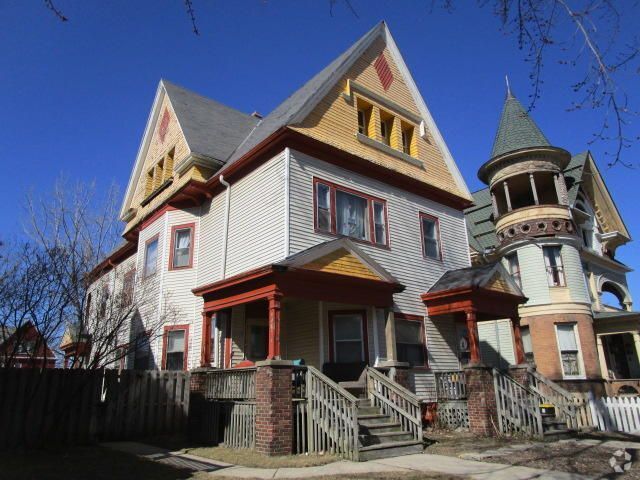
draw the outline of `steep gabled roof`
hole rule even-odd
[[[497,245],[497,239],[494,224],[491,217],[492,211],[491,197],[489,187],[472,193],[474,206],[464,211],[469,235],[470,246],[480,253],[487,249]]]
[[[523,107],[521,103],[513,95],[510,89],[508,89],[506,98],[492,150],[491,159],[508,152],[531,147],[550,146],[549,142],[542,132]]]
[[[226,161],[236,148],[247,136],[259,121],[256,117],[249,115],[193,92],[163,79],[161,83],[166,91],[188,145],[191,152],[213,158],[221,162]]]

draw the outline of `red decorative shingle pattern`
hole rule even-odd
[[[385,91],[388,90],[394,79],[394,78],[388,63],[383,53],[382,52],[375,62],[374,65],[380,81]]]
[[[170,115],[168,111],[169,110],[165,108],[158,131],[158,134],[161,142],[164,142],[165,136],[166,136],[170,120]]]

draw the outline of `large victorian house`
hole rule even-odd
[[[144,334],[144,323],[160,317],[167,302],[178,310],[178,319],[165,326],[163,334],[150,342],[150,351],[128,355],[123,367],[189,369],[201,366],[231,368],[267,358],[301,359],[337,380],[356,380],[366,365],[409,366],[408,383],[419,396],[428,397],[433,389],[433,371],[459,369],[461,361],[480,361],[477,321],[504,318],[502,325],[517,327],[517,304],[525,298],[500,263],[471,270],[464,210],[472,205],[472,197],[385,23],[379,24],[265,117],[243,113],[165,81],[160,82],[129,182],[121,212],[126,243],[109,258],[109,268],[128,272],[129,288],[151,292],[157,300],[141,310],[140,334]],[[106,288],[117,283],[97,279],[94,288]]]
[[[603,391],[603,384],[610,394],[637,392],[640,364],[639,313],[631,311],[632,303],[625,276],[630,269],[615,258],[617,248],[630,241],[630,236],[590,152],[574,155],[551,144],[512,93],[508,91],[490,159],[480,168],[478,176],[488,187],[473,194],[475,205],[466,211],[473,264],[501,260],[529,300],[519,308],[525,354],[528,360],[536,365],[540,373],[572,389]],[[486,332],[486,342],[481,346],[486,359],[496,363],[514,363],[509,329],[497,322],[480,325]]]

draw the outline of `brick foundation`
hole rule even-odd
[[[293,417],[291,384],[293,365],[292,361],[276,360],[267,360],[256,363],[257,370],[256,377],[256,451],[269,456],[288,455],[292,453],[293,445]]]
[[[481,365],[469,366],[464,369],[465,370],[468,398],[469,428],[472,433],[483,436],[494,436],[498,424],[497,417],[496,400],[493,379],[492,368]]]

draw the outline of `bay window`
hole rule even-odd
[[[193,240],[194,224],[189,224],[172,227],[171,244],[171,252],[170,269],[190,268],[192,266],[193,250]]]
[[[324,181],[315,180],[315,228],[319,231],[343,236],[384,246],[388,245],[388,237],[386,201]]]
[[[441,260],[441,254],[439,234],[439,223],[437,218],[423,213],[421,213],[420,217],[422,240],[423,255],[426,257]]]
[[[155,237],[147,241],[145,249],[144,268],[143,270],[145,278],[151,276],[155,274],[157,270],[158,239],[158,236]]]

